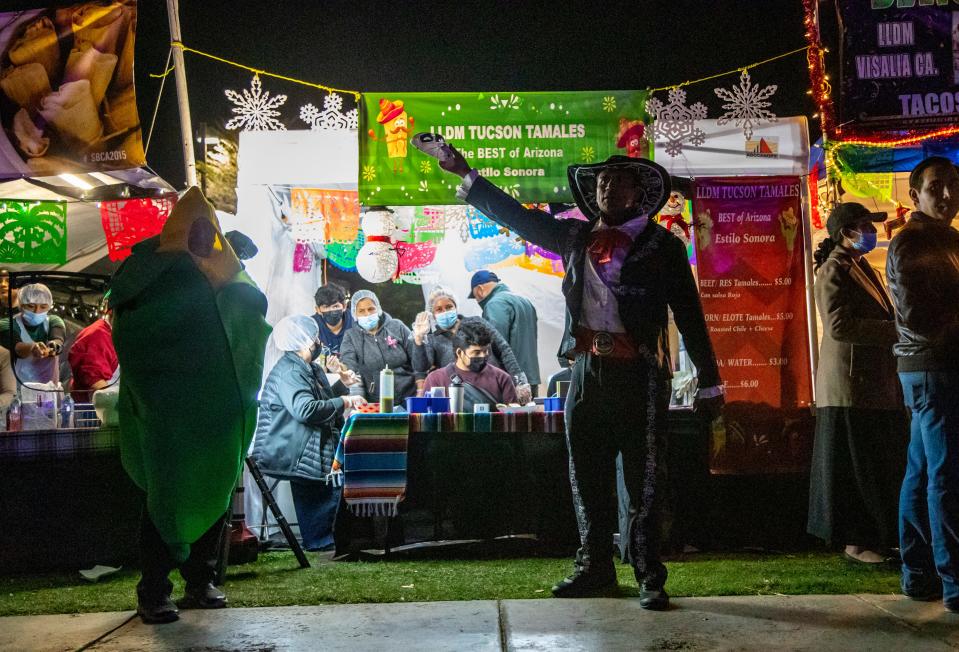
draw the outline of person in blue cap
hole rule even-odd
[[[471,292],[468,297],[477,301],[483,311],[482,316],[500,333],[510,346],[526,376],[527,381],[531,387],[533,396],[537,395],[537,385],[541,382],[540,377],[537,342],[538,338],[536,309],[529,300],[510,291],[509,287],[493,272],[488,270],[479,270],[473,274],[470,283]]]

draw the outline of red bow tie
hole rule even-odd
[[[604,265],[611,262],[614,251],[619,248],[624,248],[632,245],[632,240],[628,235],[617,229],[613,228],[606,229],[592,232],[587,250],[592,259],[595,264]]]

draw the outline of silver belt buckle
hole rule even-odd
[[[612,335],[607,332],[596,332],[593,336],[592,347],[594,353],[599,356],[608,356],[614,351],[614,340]]]

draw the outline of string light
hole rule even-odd
[[[946,127],[930,132],[916,133],[912,135],[896,138],[862,138],[844,139],[838,142],[837,145],[854,145],[887,148],[899,147],[909,145],[917,144],[926,140],[938,138],[943,138],[955,135],[959,135],[959,126]]]
[[[324,85],[270,72],[265,70],[249,66],[205,52],[191,48],[179,41],[171,41],[171,47],[175,47],[187,52],[191,53],[252,72],[257,75],[267,76],[311,87],[331,93],[351,94],[358,102],[362,94],[357,91],[334,88]],[[175,68],[171,67],[162,73],[149,75],[154,78],[162,78],[168,76]]]
[[[825,71],[825,55],[826,49],[822,46],[819,29],[817,0],[803,0],[805,36],[809,45],[807,52],[807,66],[809,70],[811,87],[808,94],[813,95],[818,111],[812,118],[819,118],[823,135],[826,139],[833,136],[833,103],[831,97],[832,88],[829,82],[829,77]]]

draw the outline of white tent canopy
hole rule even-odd
[[[246,264],[248,271],[267,296],[269,302],[268,321],[272,323],[289,314],[311,314],[314,308],[313,295],[321,282],[320,271],[292,273],[292,255],[294,244],[275,213],[277,188],[294,186],[329,189],[356,190],[358,180],[358,144],[356,130],[305,130],[299,131],[241,132],[238,159],[237,220],[224,228],[236,228],[250,237],[261,252]],[[558,367],[556,355],[564,324],[561,279],[516,267],[495,270],[513,291],[529,298],[535,304],[539,317],[539,356],[543,380]],[[477,303],[466,299],[471,272],[463,266],[464,250],[457,238],[448,237],[438,249],[436,261],[429,269],[439,272],[438,277],[460,296],[460,311],[466,315],[481,314]],[[424,297],[432,287],[423,285]],[[272,362],[268,353],[267,366]]]
[[[27,201],[67,201],[67,262],[62,265],[6,264],[2,266],[13,271],[47,271],[80,272],[107,256],[106,237],[103,230],[98,200],[77,198],[82,192],[99,193],[105,192],[108,186],[115,186],[110,193],[111,198],[122,199],[129,186],[171,193],[175,190],[162,179],[146,169],[137,168],[129,170],[104,173],[66,175],[66,177],[46,177],[35,179],[40,185],[25,179],[13,179],[0,182],[0,199]],[[63,188],[65,192],[56,192],[53,188]]]
[[[705,142],[702,146],[684,142],[679,156],[671,156],[666,153],[666,143],[658,133],[656,138],[654,160],[674,175],[692,177],[720,176],[725,177],[755,175],[792,175],[799,176],[807,174],[809,155],[809,141],[807,120],[803,117],[781,117],[774,123],[762,124],[754,127],[752,136],[747,142],[742,127],[737,127],[732,121],[720,127],[717,120],[696,120],[693,125],[705,133]]]

